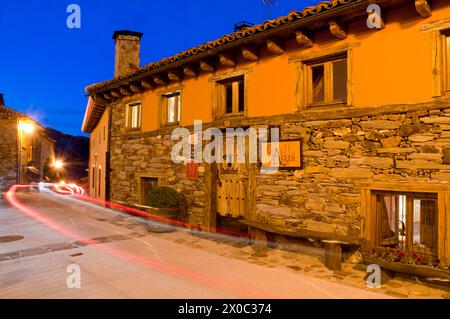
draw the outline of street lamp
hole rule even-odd
[[[64,167],[64,163],[60,160],[55,160],[54,164],[53,165],[56,170],[60,170]]]
[[[21,121],[19,124],[19,130],[24,133],[27,134],[32,134],[35,128],[33,124],[29,122],[27,122]]]

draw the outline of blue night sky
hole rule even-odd
[[[5,94],[6,105],[28,114],[43,124],[66,133],[77,135],[81,134],[81,126],[87,101],[84,89],[87,85],[113,78],[114,64],[114,44],[112,36],[114,30],[129,29],[144,33],[141,49],[141,65],[155,61],[232,32],[234,23],[244,20],[259,24],[268,18],[268,11],[261,0],[122,0],[34,0],[24,1],[0,0],[0,92]],[[284,15],[293,10],[300,10],[307,6],[317,4],[318,0],[278,0],[278,6],[271,9],[271,18]],[[72,3],[78,4],[81,8],[81,29],[69,29],[65,26],[67,17],[66,7]]]

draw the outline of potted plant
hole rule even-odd
[[[181,203],[182,203],[182,197],[175,189],[165,186],[152,188],[145,196],[145,203],[149,212],[155,214],[164,218],[173,219],[177,219]]]

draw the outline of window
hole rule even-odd
[[[158,187],[159,182],[159,178],[155,177],[140,177],[140,191],[141,203],[145,205],[145,199],[149,191],[157,187]]]
[[[176,92],[172,92],[162,95],[162,111],[161,113],[162,117],[162,124],[165,125],[176,124],[180,122],[181,118],[181,91],[174,91]]]
[[[448,32],[445,36],[445,62],[446,66],[445,70],[446,76],[446,86],[445,84],[446,91],[450,91],[450,35]]]
[[[244,113],[245,109],[245,93],[244,76],[239,76],[217,82],[219,86],[219,99],[218,103],[220,110],[220,114],[239,114]]]
[[[101,166],[99,166],[98,171],[98,178],[97,195],[99,197],[101,197],[101,182],[102,174],[102,170]]]
[[[435,194],[407,193],[386,192],[386,193],[376,193],[377,245],[383,247],[392,247],[404,249],[416,253],[430,255],[437,255],[438,227],[437,219],[438,214],[437,201],[437,197]]]
[[[91,175],[92,179],[91,187],[94,192],[95,192],[96,185],[95,182],[95,176],[96,172],[95,165],[94,166],[93,164],[92,169]],[[95,194],[94,195],[95,197]]]
[[[331,59],[313,62],[306,64],[307,105],[338,104],[347,103],[347,84],[348,80],[347,61],[347,57],[340,57]]]
[[[127,105],[127,113],[126,124],[128,128],[133,129],[139,129],[141,126],[141,103],[135,103]]]

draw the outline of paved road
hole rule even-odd
[[[24,236],[23,240],[0,244],[0,298],[383,298],[386,296],[302,275],[283,268],[270,268],[224,257],[167,240],[160,234],[149,232],[145,224],[131,217],[70,198],[65,198],[58,195],[31,193],[18,193],[17,198],[25,206],[23,211],[13,208],[0,199],[0,237],[14,235]],[[77,264],[81,271],[81,288],[69,289],[67,285],[67,266]],[[87,245],[86,239],[94,241]]]

